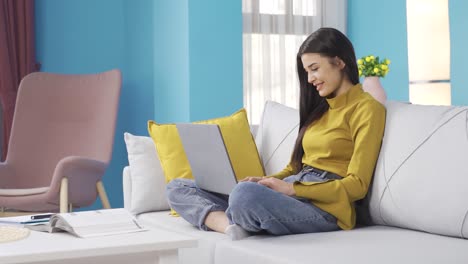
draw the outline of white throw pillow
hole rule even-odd
[[[413,105],[390,101],[386,103],[387,115],[385,133],[369,196],[369,210],[374,223],[424,231],[431,233],[468,238],[468,201],[466,193],[468,186],[468,118],[468,107],[438,106],[431,106]]]
[[[299,121],[299,112],[298,110],[273,101],[267,101],[265,104],[264,111],[255,138],[256,144],[265,169],[266,175],[270,175],[278,172],[285,168],[290,161],[291,156],[298,133]]]
[[[131,193],[132,193],[131,204],[131,213],[138,214],[153,211],[169,210],[169,206],[166,198],[165,181],[164,175],[161,166],[153,141],[150,137],[144,136],[136,136],[129,133],[124,133],[124,137],[127,149],[130,172],[132,180]]]

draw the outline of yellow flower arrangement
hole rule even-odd
[[[390,60],[387,59],[379,60],[379,56],[375,57],[373,55],[363,56],[362,58],[357,60],[359,75],[360,77],[363,76],[365,77],[370,76],[385,77],[389,71],[389,68]]]

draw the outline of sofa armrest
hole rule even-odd
[[[132,211],[131,208],[132,185],[131,178],[130,167],[129,166],[125,166],[123,170],[123,190],[124,204],[124,208],[131,212]]]

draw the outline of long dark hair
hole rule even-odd
[[[329,106],[325,98],[320,96],[314,85],[308,83],[308,78],[307,73],[302,65],[301,56],[306,53],[317,53],[323,56],[331,58],[339,57],[345,64],[344,71],[353,85],[359,83],[358,69],[354,49],[349,39],[341,32],[333,28],[320,28],[309,36],[302,44],[297,55],[297,70],[300,86],[300,102],[299,106],[300,118],[299,131],[292,155],[291,160],[291,165],[297,174],[302,168],[302,158],[304,154],[302,143],[305,132],[310,125],[316,120],[323,116],[328,110]]]

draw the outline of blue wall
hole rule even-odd
[[[452,105],[468,105],[468,69],[467,65],[468,59],[468,53],[467,49],[468,45],[468,18],[466,14],[468,10],[468,1],[462,0],[449,0],[450,25],[451,47],[451,78],[452,100]]]
[[[196,0],[198,1],[189,1],[189,5],[190,81],[190,120],[193,121],[231,114],[243,106],[243,77],[242,73],[243,67],[242,34],[242,1]],[[206,95],[211,95],[208,101]]]
[[[121,130],[116,135],[116,144],[123,146],[122,133],[126,131],[139,135],[147,134],[146,124],[147,120],[154,118],[154,85],[155,81],[154,70],[154,54],[156,53],[154,49],[153,28],[153,15],[151,7],[154,0],[145,0],[131,1],[123,0],[124,12],[124,28],[116,28],[113,30],[123,30],[124,34],[124,44],[123,48],[120,52],[124,55],[124,61],[121,69],[123,72],[123,83],[119,116],[119,120],[121,124]],[[125,162],[126,160],[126,150],[122,149]],[[116,174],[114,177],[120,179],[120,174]],[[107,1],[114,3],[112,0]]]
[[[391,60],[390,71],[388,75],[382,80],[382,84],[387,93],[387,97],[391,100],[408,101],[409,97],[408,91],[409,87],[407,44],[406,15],[406,1],[402,1],[348,0],[348,16],[347,20],[348,24],[347,33],[355,48],[357,58],[371,54],[382,57],[387,58]]]
[[[155,105],[154,112],[156,121],[161,123],[176,122],[188,122],[190,119],[190,88],[189,47],[188,0],[173,0],[169,1],[157,1],[153,8],[154,18],[154,62],[155,68],[153,73],[155,77],[155,90],[154,99]]]
[[[126,0],[82,0],[78,1],[36,0],[36,36],[37,59],[42,65],[42,71],[64,73],[94,73],[116,68],[122,69],[123,82],[112,161],[103,179],[112,207],[123,207],[122,180],[122,168],[128,164],[123,137],[125,131],[140,135],[147,135],[146,125],[147,120],[154,119],[158,122],[178,122],[202,119],[229,114],[242,107],[242,24],[241,1],[198,0],[195,4],[188,0],[157,1],[147,0],[130,1]],[[90,209],[102,207],[100,202],[96,202]]]
[[[182,122],[199,120],[228,115],[243,107],[242,89],[242,10],[241,1],[198,0],[199,1],[178,0],[174,1],[160,1],[154,8],[155,24],[154,48],[160,52],[155,52],[155,83],[155,117],[157,122]]]
[[[42,71],[53,71],[63,73],[73,72],[80,73],[99,71],[116,67],[121,68],[123,64],[124,35],[122,29],[124,25],[124,14],[122,0],[112,1],[95,1],[91,0],[75,1],[52,1],[36,0],[36,38],[37,58],[42,64]],[[102,10],[107,10],[104,16]]]

